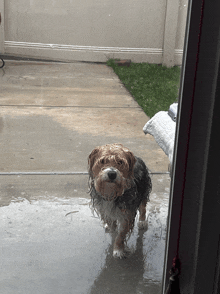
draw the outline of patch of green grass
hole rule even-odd
[[[169,107],[172,103],[177,102],[179,85],[180,81],[180,68],[176,66],[171,68],[168,68],[165,66],[155,64],[141,63],[131,63],[129,67],[124,66],[120,66],[112,59],[107,62],[108,66],[112,67],[116,74],[117,74],[121,81],[129,91],[148,116],[151,117],[155,114],[160,111],[168,111]]]

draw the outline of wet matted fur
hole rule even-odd
[[[141,228],[145,228],[147,224],[146,221],[146,205],[149,200],[149,195],[151,191],[152,187],[151,181],[147,167],[141,158],[137,157],[127,148],[120,144],[115,143],[96,147],[91,153],[88,158],[88,168],[90,180],[90,194],[93,208],[101,218],[106,228],[113,231],[117,229],[117,235],[115,239],[113,253],[115,257],[123,258],[125,256],[124,245],[127,237],[129,237],[133,229],[138,208],[140,213],[138,227]]]

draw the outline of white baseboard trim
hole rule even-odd
[[[5,54],[12,54],[32,57],[43,58],[48,58],[53,60],[74,61],[74,60],[104,62],[111,58],[130,59],[134,62],[144,62],[155,63],[159,64],[162,63],[163,53],[163,49],[157,48],[140,48],[118,47],[110,47],[88,46],[54,44],[34,43],[26,42],[4,41],[4,48]],[[182,60],[182,50],[176,49],[175,52],[175,60],[178,62],[180,58]]]
[[[34,43],[23,42],[5,41],[5,47],[27,48],[42,49],[49,49],[65,51],[83,51],[104,52],[114,52],[118,53],[123,52],[129,52],[157,54],[162,54],[163,50],[162,49],[154,48],[137,48],[117,47],[108,47],[88,46],[70,45],[54,44]]]
[[[65,60],[71,60],[94,61],[106,61],[110,58],[129,58],[136,62],[150,62],[150,59],[156,63],[160,63],[162,57],[163,51],[162,49],[154,48],[138,48],[116,47],[110,47],[88,46],[71,45],[53,44],[35,43],[23,42],[5,41],[4,44],[5,50],[5,54],[14,54],[31,55],[35,57],[40,57]]]
[[[175,53],[174,60],[175,65],[182,65],[183,51],[183,49],[175,49],[175,52],[174,55]]]

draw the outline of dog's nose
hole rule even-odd
[[[112,170],[108,172],[108,175],[109,179],[113,181],[115,178],[116,180],[117,174],[114,170]]]

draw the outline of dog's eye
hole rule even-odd
[[[104,159],[101,159],[100,162],[102,164],[106,163],[105,162]]]
[[[118,162],[118,165],[122,165],[123,163],[122,159],[121,161],[120,159]]]

